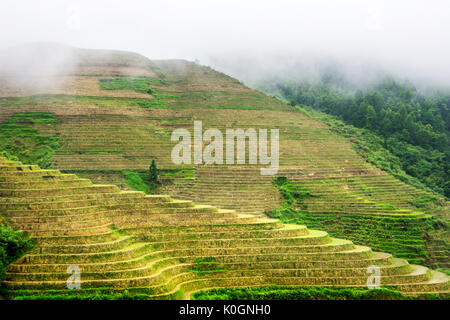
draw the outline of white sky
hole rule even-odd
[[[59,42],[79,47],[121,49],[139,52],[153,59],[170,58],[198,59],[202,62],[217,58],[244,56],[272,57],[280,54],[298,56],[306,53],[348,59],[371,59],[395,69],[396,68],[442,81],[450,84],[450,1],[441,0],[413,0],[369,1],[359,0],[263,1],[229,0],[225,1],[201,0],[170,1],[106,0],[67,1],[57,0],[0,0],[0,31],[1,47],[32,41],[48,41]]]

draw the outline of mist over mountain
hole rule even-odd
[[[70,2],[47,0],[38,2],[5,0],[0,3],[0,33],[2,37],[0,49],[26,43],[41,41],[60,43],[81,48],[116,49],[140,53],[151,59],[164,59],[175,58],[199,61],[238,78],[249,84],[274,77],[299,79],[318,76],[326,68],[337,68],[355,86],[366,86],[385,73],[409,79],[419,86],[449,87],[450,81],[450,21],[448,17],[449,2],[438,0],[431,3],[424,1],[347,0],[339,1],[320,0],[312,1],[216,1],[212,2],[204,0],[186,2],[173,0],[161,2],[127,1],[93,1],[82,0]]]
[[[394,78],[401,82],[410,82],[419,90],[424,93],[450,90],[450,82],[440,78],[441,74],[434,76],[417,73],[414,68],[409,69],[389,66],[373,59],[357,57],[353,58],[324,56],[311,54],[288,55],[250,57],[246,56],[236,57],[209,57],[205,63],[220,71],[237,78],[249,86],[260,90],[267,91],[267,84],[281,82],[310,82],[315,83],[324,81],[330,85],[354,91],[359,89],[364,90],[372,89],[387,78]]]
[[[221,71],[239,79],[249,86],[259,88],[262,83],[284,81],[291,81],[300,82],[307,81],[316,82],[322,80],[326,77],[333,77],[333,83],[350,89],[365,88],[373,86],[383,78],[390,74],[390,73],[377,64],[371,63],[368,61],[361,61],[357,62],[353,61],[328,57],[319,57],[314,55],[304,56],[297,56],[277,55],[279,56],[254,58],[254,57],[212,58],[206,63]]]

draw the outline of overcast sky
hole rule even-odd
[[[450,85],[450,1],[420,1],[414,0],[368,1],[360,0],[262,1],[229,0],[225,1],[201,0],[179,1],[95,0],[77,1],[47,0],[0,0],[0,31],[1,47],[33,41],[52,41],[80,47],[93,48],[121,49],[139,52],[153,59],[169,58],[198,59],[203,63],[217,63],[220,68],[221,60],[239,61],[240,57],[260,59],[269,61],[271,57],[299,57],[308,55],[342,59],[350,61],[367,59],[407,74],[418,75]]]

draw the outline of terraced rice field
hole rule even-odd
[[[73,294],[83,295],[93,292],[121,292],[126,289],[132,294],[146,294],[149,299],[189,298],[191,293],[203,288],[257,286],[268,284],[308,286],[325,286],[364,287],[367,282],[367,267],[373,265],[381,267],[381,285],[394,287],[407,294],[430,292],[448,292],[450,288],[449,278],[445,274],[412,264],[386,253],[372,251],[369,247],[356,245],[350,241],[331,237],[324,231],[311,230],[301,225],[282,224],[279,220],[264,218],[206,205],[197,205],[187,200],[175,200],[167,195],[146,195],[141,192],[120,190],[114,185],[98,185],[72,174],[62,174],[58,169],[42,170],[38,167],[0,158],[0,209],[2,214],[14,228],[28,232],[37,242],[33,251],[11,265],[8,270],[5,285],[16,296],[28,297],[32,295]],[[79,266],[81,273],[81,289],[67,290],[67,268],[72,265]]]
[[[51,112],[57,120],[57,124],[33,124],[40,134],[58,136],[61,146],[52,157],[52,167],[104,184],[114,183],[125,189],[130,189],[118,170],[147,169],[154,158],[160,169],[180,168],[172,163],[170,155],[175,142],[170,142],[170,134],[176,128],[185,128],[192,133],[194,120],[203,120],[203,129],[216,128],[224,132],[226,128],[278,128],[280,132],[280,167],[278,175],[285,176],[307,189],[316,196],[304,200],[309,215],[303,216],[300,222],[329,232],[333,235],[352,239],[358,245],[369,244],[377,249],[393,253],[392,248],[399,248],[398,254],[411,262],[425,263],[429,266],[449,268],[448,231],[435,230],[433,216],[438,216],[449,222],[448,202],[439,197],[401,182],[365,161],[354,149],[351,141],[337,134],[324,124],[314,120],[273,98],[246,87],[237,80],[209,68],[181,60],[151,61],[143,57],[114,57],[106,63],[92,54],[66,77],[75,77],[66,91],[50,89],[39,91],[45,95],[35,96],[26,87],[13,91],[10,86],[0,88],[0,103],[0,122],[19,112]],[[261,218],[266,211],[282,206],[283,201],[271,178],[260,175],[258,166],[243,165],[195,166],[182,165],[196,170],[193,177],[177,177],[160,192],[181,199],[195,202],[202,205],[212,205]],[[99,81],[105,78],[137,77],[148,76],[164,80],[163,84],[151,86],[152,94],[130,90],[100,90]],[[414,239],[407,241],[400,236],[405,225],[394,222],[401,216],[414,226]],[[360,222],[360,217],[369,217],[381,232],[374,238],[374,228]],[[338,228],[332,221],[346,220],[349,226]],[[418,241],[425,250],[413,248],[418,244],[410,241]],[[386,233],[382,242],[379,237],[382,232]],[[88,80],[92,88],[85,87]]]

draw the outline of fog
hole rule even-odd
[[[206,1],[139,1],[135,0],[119,1],[110,0],[78,1],[45,0],[41,1],[1,0],[0,5],[0,50],[25,43],[45,41],[83,48],[116,49],[138,52],[152,59],[180,58],[190,60],[195,60],[236,77],[248,83],[275,76],[296,78],[314,76],[327,65],[338,66],[357,83],[365,83],[385,72],[408,78],[419,84],[450,87],[450,3],[446,1],[418,1],[412,0],[380,1],[349,0],[273,1]],[[43,62],[39,71],[47,69],[49,65]]]

